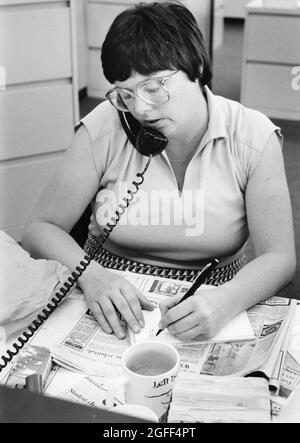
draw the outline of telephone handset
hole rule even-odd
[[[120,219],[144,181],[144,176],[150,164],[152,157],[161,153],[166,147],[168,143],[168,139],[162,134],[154,128],[143,126],[128,112],[122,112],[118,111],[122,126],[128,138],[140,154],[149,157],[143,171],[136,174],[140,181],[134,181],[131,183],[135,186],[135,190],[127,190],[128,195],[119,206],[111,220],[103,230],[103,234],[99,235],[99,246],[102,246],[118,223]],[[64,282],[48,304],[22,334],[12,345],[13,350],[9,349],[6,351],[6,355],[1,356],[0,361],[0,373],[18,353],[47,319],[65,297],[78,280],[94,258],[86,254],[84,258],[72,273],[66,282]],[[77,130],[82,125],[80,124],[74,129]]]
[[[154,128],[141,125],[132,115],[131,113],[127,112],[118,111],[119,116],[120,120],[128,138],[139,153],[148,157],[158,155],[166,148],[168,143],[168,139],[164,135]]]

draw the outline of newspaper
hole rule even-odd
[[[158,306],[159,300],[152,296],[150,300],[155,306],[156,312],[145,311],[144,314],[146,326],[139,334],[134,334],[129,329],[125,340],[120,340],[111,334],[106,334],[101,328],[82,300],[80,307],[77,300],[75,308],[78,315],[73,315],[69,308],[68,314],[73,320],[71,325],[69,321],[69,331],[64,334],[60,334],[57,344],[51,347],[51,352],[54,359],[58,364],[69,370],[100,377],[115,377],[121,374],[121,357],[126,348],[131,344],[155,339],[155,334],[158,329]],[[181,364],[197,368],[206,354],[206,345],[199,343],[195,352],[186,355],[185,350],[181,353]],[[159,340],[164,340],[164,334],[160,335]]]
[[[155,311],[144,311],[146,326],[139,335],[129,331],[125,340],[119,340],[113,335],[104,333],[87,307],[82,293],[78,288],[73,289],[61,305],[52,314],[30,341],[33,345],[49,347],[54,361],[72,373],[81,374],[82,377],[99,377],[103,379],[113,379],[121,373],[121,357],[125,349],[133,342],[155,339],[160,315],[158,307],[159,302],[167,297],[185,293],[191,284],[187,282],[130,273],[122,274],[141,291],[155,306]],[[273,391],[278,393],[277,404],[283,407],[287,402],[282,400],[291,371],[295,373],[295,386],[298,382],[298,368],[292,356],[288,357],[287,348],[291,322],[293,318],[296,301],[277,297],[272,298],[249,309],[245,315],[251,327],[253,338],[213,342],[194,342],[184,343],[179,340],[172,343],[179,352],[181,359],[180,373],[187,375],[242,376],[252,373],[264,376],[273,387]],[[237,323],[237,328],[245,324],[243,320]],[[165,330],[159,337],[165,341]],[[280,355],[285,364],[281,370]],[[233,326],[234,335],[239,335]]]
[[[189,343],[193,348],[185,348],[182,341],[171,336],[166,329],[156,338],[160,316],[158,305],[161,300],[179,293],[184,294],[190,285],[190,283],[178,281],[126,273],[125,276],[143,292],[156,308],[152,311],[144,311],[146,325],[139,334],[134,334],[130,329],[125,340],[119,340],[113,335],[106,334],[101,328],[91,313],[87,308],[82,297],[81,311],[76,307],[76,315],[73,314],[69,306],[68,319],[69,329],[65,335],[61,335],[56,346],[51,348],[53,357],[57,363],[70,370],[82,372],[95,376],[110,377],[119,375],[121,371],[120,365],[122,353],[130,344],[152,340],[162,341],[172,344],[178,348],[181,358],[182,370],[196,373],[207,356],[208,342],[199,342],[195,340]],[[255,336],[250,322],[246,313],[242,313],[226,326],[212,341],[222,342],[234,338],[241,340],[254,340]],[[76,302],[80,301],[79,295]]]
[[[279,416],[288,403],[291,399],[297,388],[300,384],[300,366],[299,362],[295,360],[288,351],[285,356],[284,362],[282,366],[280,381],[278,392],[272,394],[271,398],[272,408],[272,414],[274,417]]]
[[[241,342],[219,343],[211,345],[208,354],[207,358],[199,372],[203,374],[219,376],[232,375],[248,375],[257,373],[271,380],[278,355],[279,350],[285,338],[290,323],[292,319],[296,302],[292,300],[276,297],[272,298],[255,306],[247,311],[250,321],[255,332],[256,340],[253,342]]]
[[[159,302],[167,297],[185,293],[191,284],[187,282],[129,273],[122,274],[139,289],[157,308],[153,311],[143,311],[147,326],[137,335],[129,331],[125,340],[119,340],[113,335],[104,333],[85,304],[82,293],[78,290],[72,292],[70,296],[51,316],[34,339],[33,344],[40,345],[47,343],[51,350],[54,360],[69,370],[84,373],[85,375],[111,378],[120,374],[120,365],[122,353],[130,344],[135,342],[155,339],[160,315],[158,308]],[[245,314],[254,332],[252,340],[234,340],[215,342],[193,342],[185,343],[164,337],[165,331],[157,337],[163,340],[171,340],[172,344],[178,349],[181,359],[181,371],[187,373],[221,376],[230,375],[242,376],[257,371],[271,381],[274,373],[279,353],[289,329],[296,301],[275,297],[264,302],[259,304],[252,308]]]
[[[271,398],[273,420],[280,416],[281,414],[293,397],[297,389],[300,389],[300,342],[299,338],[300,328],[300,302],[298,302],[295,310],[295,314],[290,330],[290,335],[287,336],[282,349],[279,355],[279,360],[277,370],[278,378],[277,389],[273,390]]]
[[[46,395],[92,407],[101,408],[106,408],[106,400],[107,392],[111,385],[112,381],[111,379],[107,379],[94,377],[87,377],[83,375],[69,371],[55,364],[54,363],[51,373],[48,378],[43,394]],[[124,393],[121,388],[114,400],[114,406],[118,406],[124,404]]]

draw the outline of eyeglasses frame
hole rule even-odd
[[[109,90],[105,95],[105,96],[115,108],[124,112],[130,112],[134,108],[125,110],[119,108],[113,104],[109,97],[109,96],[112,92],[120,90],[125,91],[131,94],[132,94],[132,98],[136,97],[137,96],[143,101],[148,104],[153,105],[157,105],[157,103],[152,103],[148,100],[145,99],[138,94],[138,88],[143,85],[149,82],[154,81],[159,83],[163,88],[167,94],[167,99],[163,102],[158,104],[163,104],[167,103],[170,99],[170,94],[168,90],[165,86],[165,82],[179,72],[179,70],[176,70],[170,74],[160,79],[159,78],[149,79],[145,80],[138,84],[135,91],[132,90],[128,88],[125,88],[115,87]]]

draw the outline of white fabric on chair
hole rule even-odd
[[[63,283],[69,276],[68,269],[56,261],[50,260],[34,259],[12,238],[2,231],[0,231],[0,346],[8,344],[7,340],[9,336],[14,335],[28,326],[35,317],[38,312],[46,305],[53,296],[61,283]]]

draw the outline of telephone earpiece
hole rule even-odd
[[[146,156],[154,156],[159,154],[166,148],[168,143],[168,139],[161,133],[157,130],[151,127],[143,126],[128,112],[124,112],[118,111],[119,116],[124,130],[129,139],[138,152]]]

